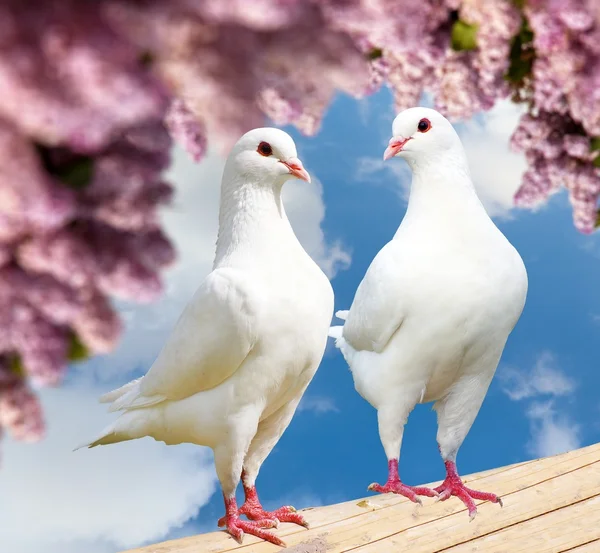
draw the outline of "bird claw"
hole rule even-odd
[[[279,546],[285,547],[285,543],[274,534],[265,529],[273,526],[266,526],[273,521],[271,520],[247,521],[242,520],[237,516],[226,517],[226,523],[219,525],[222,526],[226,525],[226,531],[240,544],[242,544],[244,534],[249,534]]]
[[[246,502],[238,512],[247,516],[247,518],[253,521],[270,520],[276,521],[277,525],[281,522],[290,522],[308,528],[309,526],[308,522],[298,513],[294,507],[290,506],[285,506],[273,511],[265,511],[259,503],[250,503]]]
[[[468,509],[470,522],[474,519],[477,513],[477,509],[474,500],[478,500],[489,501],[493,503],[498,503],[502,508],[503,504],[501,498],[492,493],[477,491],[466,487],[460,478],[448,478],[439,486],[434,489],[439,495],[437,501],[444,501],[453,496],[459,498]]]
[[[383,487],[377,483],[373,483],[368,486],[368,490],[380,493],[393,493],[401,495],[407,498],[413,502],[422,505],[422,501],[418,496],[420,495],[430,497],[436,497],[437,493],[433,490],[429,488],[423,487],[409,486],[404,484],[398,480],[392,480],[387,482]]]

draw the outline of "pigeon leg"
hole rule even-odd
[[[476,516],[477,512],[474,500],[485,500],[502,505],[501,499],[495,494],[473,490],[466,487],[459,476],[456,467],[456,456],[478,413],[486,394],[499,358],[499,353],[488,366],[493,370],[479,370],[476,374],[471,373],[455,383],[451,391],[443,398],[437,401],[433,408],[437,411],[438,425],[437,438],[441,455],[444,461],[447,475],[443,483],[435,489],[439,496],[439,500],[444,501],[453,496],[459,498],[466,506],[471,520]]]
[[[245,504],[240,508],[239,513],[247,516],[248,519],[259,522],[264,521],[272,521],[276,526],[280,522],[291,522],[308,528],[308,522],[298,513],[294,507],[290,506],[284,506],[272,511],[265,511],[262,506],[258,497],[255,485],[249,486],[244,485],[245,497]],[[242,479],[246,476],[243,474]]]
[[[256,521],[247,521],[239,519],[239,514],[235,496],[229,498],[224,495],[226,515],[219,522],[219,526],[225,526],[227,531],[238,543],[242,543],[244,534],[250,534],[279,546],[285,546],[284,542],[274,534],[265,529],[276,526],[276,521],[272,520],[264,519]]]
[[[436,492],[430,488],[410,486],[401,482],[398,471],[398,459],[391,459],[388,463],[388,478],[386,484],[382,486],[376,483],[372,483],[368,488],[370,491],[374,491],[380,493],[386,493],[390,492],[402,495],[407,498],[416,503],[422,503],[418,496],[421,495],[431,497],[437,496]]]
[[[380,493],[390,492],[405,496],[413,502],[421,504],[420,495],[432,497],[438,495],[432,490],[425,487],[412,487],[401,482],[398,470],[399,453],[405,424],[409,415],[417,400],[413,402],[406,402],[403,408],[398,402],[389,408],[379,408],[378,413],[378,420],[380,437],[388,459],[388,478],[386,484],[382,486],[376,482],[369,485],[368,489]]]
[[[278,523],[273,520],[250,521],[240,520],[235,494],[242,470],[244,455],[257,432],[258,424],[258,416],[250,412],[246,412],[244,417],[240,417],[236,420],[236,424],[230,427],[228,434],[229,440],[220,443],[214,450],[216,472],[222,487],[225,504],[225,516],[218,520],[219,527],[225,527],[227,532],[237,541],[241,544],[245,533],[249,534],[283,547],[284,542],[266,528],[274,528]]]
[[[501,506],[503,505],[501,498],[492,493],[478,491],[469,488],[465,486],[458,474],[455,462],[451,461],[445,461],[447,475],[443,483],[434,489],[439,495],[439,500],[444,501],[453,496],[457,497],[464,503],[468,510],[470,521],[476,516],[477,511],[474,500],[482,500],[497,503]]]
[[[265,511],[258,498],[255,484],[261,465],[274,447],[289,424],[295,412],[297,406],[302,396],[303,389],[296,398],[259,423],[258,430],[251,443],[244,461],[244,469],[242,473],[242,481],[245,493],[245,502],[239,512],[254,521],[267,520],[278,522],[291,522],[308,528],[308,522],[291,506],[285,506],[273,511]]]

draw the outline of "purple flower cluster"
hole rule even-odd
[[[527,98],[531,105],[531,114],[523,118],[512,139],[512,145],[517,149],[525,152],[529,165],[515,199],[517,204],[529,206],[542,202],[562,185],[567,189],[573,209],[574,225],[583,233],[593,233],[598,219],[598,198],[600,194],[600,174],[598,152],[600,145],[595,137],[600,137],[600,11],[594,0],[530,0],[525,10],[525,15],[531,27],[535,52],[531,75],[527,85]]]
[[[138,300],[153,300],[160,292],[159,270],[174,258],[173,248],[159,229],[156,208],[169,200],[172,190],[160,175],[168,165],[171,140],[162,120],[170,100],[162,82],[148,70],[142,51],[117,34],[100,9],[100,3],[65,0],[51,3],[10,0],[0,3],[0,86],[3,96],[0,113],[0,424],[17,439],[34,440],[42,436],[44,427],[40,405],[29,385],[56,385],[61,381],[69,360],[111,351],[120,333],[120,321],[110,302],[109,296]]]

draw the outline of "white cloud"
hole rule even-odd
[[[192,446],[169,447],[147,439],[72,453],[73,447],[95,435],[115,417],[102,414],[106,408],[96,402],[100,394],[124,383],[136,372],[145,372],[153,361],[186,303],[212,266],[217,230],[220,182],[224,159],[211,155],[200,164],[195,164],[179,149],[175,149],[173,167],[167,177],[176,183],[177,193],[174,205],[163,212],[163,225],[178,250],[178,263],[166,273],[166,293],[160,301],[147,305],[117,304],[126,323],[126,331],[116,352],[76,366],[71,372],[69,385],[61,389],[43,391],[42,397],[50,430],[47,439],[39,445],[29,446],[4,442],[3,468],[0,472],[0,541],[2,548],[13,553],[111,553],[149,541],[157,541],[178,531],[207,501],[217,486],[209,450]],[[321,228],[325,213],[320,184],[316,178],[312,184],[291,181],[284,187],[284,202],[294,229],[303,245],[329,276],[350,263],[350,255],[340,243],[327,241]]]
[[[575,381],[563,373],[556,365],[556,358],[549,352],[544,352],[538,356],[538,358],[531,373],[525,373],[513,368],[508,368],[503,371],[501,377],[505,384],[504,392],[512,399],[516,401],[541,395],[560,396],[564,396],[572,393],[575,389],[576,385]]]
[[[580,432],[580,427],[565,414],[557,413],[552,401],[543,403],[534,402],[527,411],[531,426],[531,439],[528,445],[529,452],[536,457],[545,457],[574,450],[581,447]]]
[[[361,182],[389,184],[396,188],[399,187],[401,197],[404,201],[408,201],[408,194],[410,190],[411,176],[411,172],[409,167],[403,160],[395,159],[384,161],[382,157],[365,157],[358,158],[356,163],[355,180]]]
[[[98,388],[65,387],[60,389],[42,391],[41,396],[49,427],[47,439],[34,446],[7,441],[3,442],[3,465],[0,474],[2,497],[0,504],[0,544],[10,553],[36,553],[40,551],[56,553],[110,553],[137,545],[148,540],[161,540],[171,527],[180,525],[196,514],[200,506],[206,503],[217,487],[209,449],[191,446],[168,447],[149,438],[90,450],[86,449],[73,452],[73,448],[100,431],[114,417],[105,413],[105,408],[97,403]]]
[[[576,382],[563,373],[556,365],[555,356],[549,352],[543,352],[538,357],[532,371],[528,373],[512,368],[504,369],[499,375],[504,384],[503,390],[510,399],[514,401],[528,400],[525,413],[530,425],[530,439],[527,445],[528,452],[535,457],[544,457],[573,450],[581,447],[580,428],[565,411],[556,407],[557,398],[568,397],[573,394],[576,388]],[[550,398],[540,402],[541,397]]]
[[[514,208],[513,197],[520,185],[522,175],[526,167],[526,161],[523,154],[512,152],[509,147],[510,138],[524,109],[506,99],[497,103],[492,109],[481,116],[481,121],[474,119],[460,126],[458,130],[467,154],[474,184],[481,200],[490,216],[508,216],[510,211]]]
[[[339,412],[339,409],[332,398],[323,396],[305,395],[300,402],[297,409],[298,412],[307,411],[311,411],[317,414],[334,413]]]

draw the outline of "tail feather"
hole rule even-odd
[[[338,325],[334,326],[331,326],[328,332],[328,335],[336,340],[335,346],[339,349],[344,341],[343,335],[343,325]],[[340,310],[335,313],[336,318],[346,321],[349,311],[348,310]]]
[[[141,377],[129,382],[122,386],[103,395],[99,399],[99,403],[111,403],[122,396],[133,388],[140,383]]]
[[[165,397],[160,395],[144,396],[140,390],[140,386],[143,376],[126,384],[115,390],[109,392],[100,397],[100,403],[111,403],[108,410],[110,412],[120,411],[128,409],[135,409],[152,406],[164,401]]]
[[[328,335],[331,337],[337,340],[342,339],[343,333],[343,326],[332,326],[329,328]]]
[[[114,401],[109,408],[109,412],[113,412],[123,410],[129,410],[150,407],[159,403],[165,400],[165,397],[160,395],[148,396],[140,395],[138,387],[135,387],[125,393]]]
[[[346,320],[349,313],[349,310],[338,310],[335,314],[336,317],[340,319],[345,321]]]
[[[115,421],[104,429],[94,440],[79,445],[74,451],[83,448],[92,448],[101,445],[107,445],[115,443],[137,439],[146,436],[154,436],[153,431],[157,426],[157,421],[161,421],[161,413],[151,409],[147,410],[143,410],[126,411]]]
[[[73,451],[76,451],[83,448],[91,448],[95,447],[99,445],[106,445],[123,441],[127,440],[128,438],[122,434],[117,433],[116,424],[115,422],[109,426],[95,439],[89,442],[86,442],[76,447]]]

